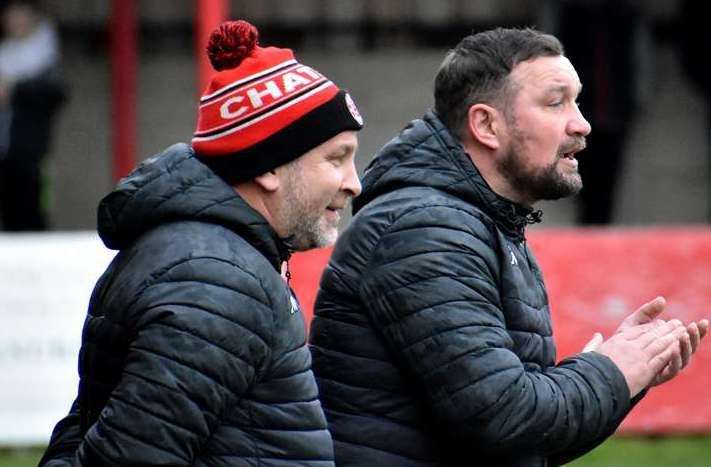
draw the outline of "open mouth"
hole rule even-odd
[[[570,160],[577,160],[576,154],[580,152],[585,149],[586,145],[584,141],[573,145],[569,147],[563,152],[561,157]]]
[[[561,157],[568,160],[572,161],[573,160],[577,160],[577,153],[578,153],[584,149],[585,149],[585,145],[576,145],[575,147],[569,148],[564,152],[562,153]]]
[[[326,214],[329,218],[336,219],[340,219],[341,215],[340,213],[343,208],[336,206],[327,206],[326,209]]]
[[[334,204],[331,204],[326,207],[326,210],[335,212],[339,212],[345,209],[348,205],[348,201],[339,200],[335,200]]]
[[[574,149],[572,150],[568,150],[567,152],[563,152],[560,156],[559,161],[563,162],[567,166],[577,170],[578,164],[577,154],[579,151],[579,149]]]

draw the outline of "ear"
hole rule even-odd
[[[492,150],[498,149],[501,143],[500,139],[502,135],[501,133],[503,129],[501,123],[502,116],[495,108],[485,104],[475,104],[470,107],[468,112],[467,127],[470,134],[474,141]]]
[[[281,184],[281,180],[278,175],[276,170],[272,170],[254,178],[254,182],[264,190],[268,192],[274,192],[278,190]]]

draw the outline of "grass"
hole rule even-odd
[[[700,437],[642,438],[612,438],[586,456],[566,465],[570,467],[663,467],[673,466],[696,467],[706,467],[711,465],[711,437]],[[0,449],[0,467],[36,467],[44,448],[28,448],[26,449]]]
[[[44,448],[30,448],[14,449],[4,448],[0,450],[0,467],[36,467],[44,451]]]
[[[567,465],[569,467],[663,467],[673,466],[696,467],[708,467],[711,463],[711,437],[699,436],[695,437],[641,438],[626,438],[618,437],[610,439],[585,456]]]

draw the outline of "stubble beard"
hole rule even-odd
[[[501,172],[520,193],[524,193],[527,198],[535,201],[544,200],[555,200],[575,195],[581,190],[583,185],[581,176],[577,170],[569,173],[562,173],[558,167],[563,155],[559,149],[556,159],[548,166],[538,169],[530,169],[524,162],[525,157],[524,142],[526,137],[524,133],[514,126],[512,143],[510,149],[501,162]]]
[[[280,213],[280,221],[288,233],[289,245],[295,251],[303,251],[328,246],[334,244],[338,234],[337,221],[333,224],[325,215],[325,209],[320,199],[310,203],[306,192],[307,188],[301,176],[301,169],[296,164],[288,169],[286,196],[283,207]]]

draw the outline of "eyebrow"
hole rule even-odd
[[[563,94],[567,93],[570,89],[578,94],[582,91],[583,86],[580,84],[575,88],[571,88],[571,86],[564,84],[560,84],[562,85],[554,85],[546,89],[546,92],[555,92]]]
[[[329,154],[329,157],[344,157],[350,153],[350,152],[354,152],[356,148],[353,144],[348,143],[340,146]]]

